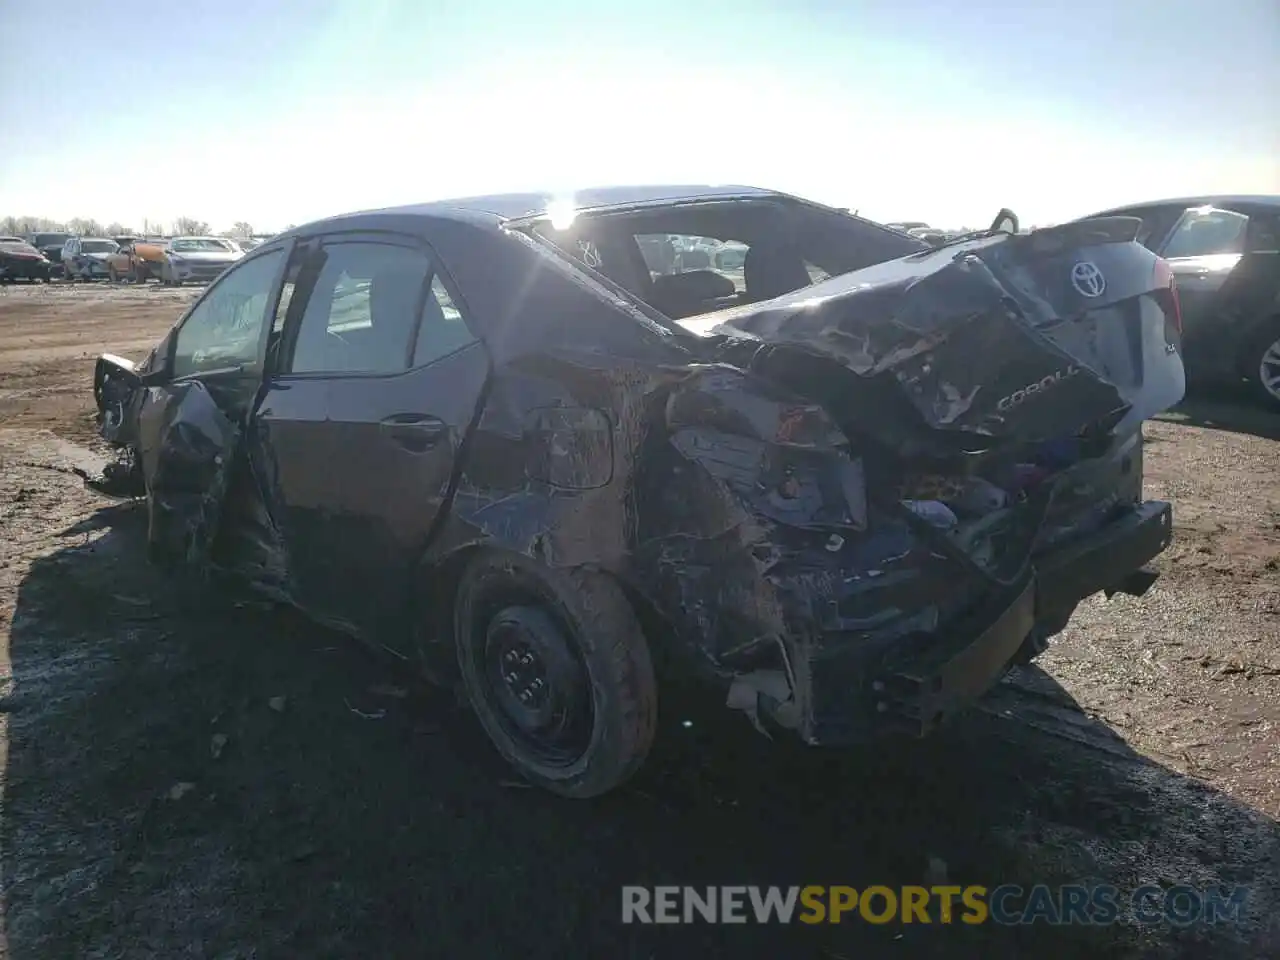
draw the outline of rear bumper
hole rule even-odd
[[[1148,500],[1094,534],[1037,558],[1027,576],[948,628],[943,639],[934,633],[905,638],[869,663],[866,647],[847,635],[823,641],[823,656],[797,673],[793,704],[762,703],[778,723],[796,728],[805,741],[817,745],[854,742],[893,732],[922,736],[974,702],[996,684],[1036,628],[1065,618],[1079,601],[1099,591],[1143,593],[1156,576],[1143,568],[1170,544],[1172,537],[1172,509],[1169,503]]]

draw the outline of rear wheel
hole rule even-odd
[[[526,779],[553,792],[576,799],[602,795],[626,781],[641,766],[653,742],[657,713],[657,690],[649,650],[631,606],[617,584],[605,575],[586,571],[555,571],[524,557],[486,552],[476,557],[464,570],[455,604],[453,628],[462,680],[479,721],[500,753]]]
[[[1280,410],[1280,316],[1264,324],[1245,351],[1245,372],[1249,379],[1253,394],[1258,401],[1274,409]]]

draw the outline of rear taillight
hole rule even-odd
[[[1167,260],[1157,257],[1154,270],[1153,287],[1157,292],[1167,317],[1177,332],[1181,337],[1182,329],[1182,322],[1179,298],[1175,276]]]

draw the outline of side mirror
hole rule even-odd
[[[1002,232],[1010,234],[1016,234],[1019,230],[1019,221],[1016,215],[1012,211],[1007,208],[1002,208],[992,223],[990,229],[991,232]]]

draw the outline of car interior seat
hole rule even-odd
[[[777,297],[809,285],[811,280],[800,257],[784,246],[755,244],[748,249],[744,259],[743,270],[747,301],[753,303]]]
[[[736,303],[736,288],[732,280],[712,270],[693,270],[685,272],[658,276],[653,279],[649,302],[657,309],[669,317],[682,318],[721,309]]]

